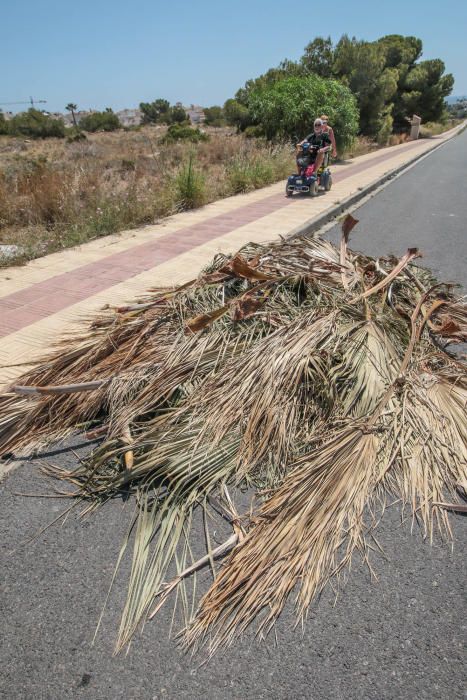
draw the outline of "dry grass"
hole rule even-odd
[[[444,122],[430,122],[422,123],[420,127],[420,138],[430,138],[440,134],[458,125],[462,120],[454,119],[449,119]]]
[[[354,141],[351,149],[343,154],[344,159],[348,158],[352,158],[357,157],[378,150],[383,147],[375,141],[365,136],[358,136]]]
[[[392,134],[389,138],[389,146],[394,146],[399,145],[405,143],[409,140],[410,134],[406,132],[402,132],[404,133]]]
[[[227,196],[266,185],[283,178],[293,170],[293,154],[288,146],[272,148],[263,142],[232,134],[227,129],[210,129],[210,141],[198,145],[186,144],[162,145],[159,141],[166,127],[146,128],[137,131],[91,134],[86,141],[71,143],[58,139],[38,141],[0,137],[0,243],[18,245],[22,250],[14,259],[3,260],[3,265],[18,263],[118,231],[152,223],[170,214]]]

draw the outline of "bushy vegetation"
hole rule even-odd
[[[97,111],[89,114],[80,119],[79,125],[80,129],[88,132],[107,131],[107,132],[114,131],[122,127],[117,115],[109,107],[106,110],[101,112]]]
[[[261,125],[268,139],[279,138],[301,138],[311,130],[312,119],[309,115],[318,115],[325,111],[334,127],[338,145],[340,150],[350,146],[358,128],[358,112],[355,98],[347,87],[334,80],[327,80],[311,74],[304,77],[292,77],[283,79],[272,84],[254,89],[249,96],[249,111],[254,121]]]
[[[452,104],[448,105],[448,113],[450,118],[457,119],[467,119],[467,98],[461,98],[457,100]]]
[[[172,124],[187,122],[187,115],[180,103],[173,106],[167,100],[159,98],[149,103],[140,103],[139,107],[142,113],[142,123],[155,125],[158,124]]]
[[[83,130],[77,126],[73,126],[67,130],[66,135],[66,139],[68,143],[71,143],[85,140],[87,137]]]
[[[215,106],[204,108],[205,121],[204,123],[209,126],[218,127],[225,126],[226,122],[224,114],[224,111],[221,106]]]
[[[225,102],[223,111],[227,124],[236,127],[238,131],[244,131],[247,127],[251,125],[251,118],[248,109],[248,107],[237,99],[230,98]]]
[[[275,109],[276,116],[271,127],[272,106],[258,110],[258,95],[263,95],[263,104],[283,96],[279,84],[295,79],[295,86],[299,91],[301,82],[306,80],[311,76],[318,77],[325,81],[337,81],[351,91],[355,97],[359,113],[359,133],[375,139],[382,144],[387,143],[392,132],[407,129],[406,117],[416,113],[425,121],[438,122],[446,118],[445,98],[452,92],[453,76],[445,73],[444,62],[439,59],[421,61],[422,43],[420,39],[411,36],[389,35],[372,42],[361,40],[344,35],[334,46],[330,38],[317,37],[306,46],[302,58],[296,62],[286,60],[257,78],[250,80],[223,106],[227,121],[241,130],[260,122],[266,112],[268,120],[266,133],[274,135],[286,132],[284,120],[288,123],[294,119],[281,116],[281,108]],[[324,112],[332,117],[324,103],[310,113],[305,131],[310,128],[314,117]],[[332,82],[328,82],[329,91],[333,91]]]
[[[161,143],[172,143],[178,141],[185,141],[193,143],[197,143],[202,141],[206,141],[209,139],[208,135],[204,133],[198,128],[193,128],[186,124],[177,124],[177,123],[169,126],[166,134],[161,139]]]
[[[186,210],[196,208],[205,203],[206,197],[206,180],[204,175],[200,169],[195,165],[195,152],[190,152],[187,162],[182,165],[174,179],[175,191],[175,195],[180,207]]]
[[[3,120],[0,120],[0,133],[7,134],[14,136],[22,136],[32,138],[45,138],[56,137],[63,138],[65,134],[65,126],[63,120],[54,118],[34,108],[28,110],[17,114],[7,122],[2,114]]]

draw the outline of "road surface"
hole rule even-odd
[[[201,659],[183,655],[169,638],[170,607],[135,640],[127,656],[112,657],[112,648],[125,595],[128,567],[126,562],[112,592],[102,626],[94,647],[91,641],[122,539],[131,514],[131,505],[113,501],[84,522],[72,512],[63,526],[51,528],[29,545],[23,543],[66,507],[60,500],[19,497],[16,492],[39,493],[46,489],[35,459],[20,465],[3,483],[0,498],[1,549],[0,554],[1,669],[0,697],[5,699],[62,700],[73,698],[87,700],[201,698],[221,700],[299,699],[318,700],[465,699],[466,667],[462,647],[466,632],[465,565],[467,518],[453,517],[454,549],[437,539],[433,546],[422,540],[416,525],[411,533],[410,521],[402,523],[397,507],[388,510],[377,534],[386,556],[374,556],[373,564],[379,580],[375,583],[357,560],[336,605],[330,591],[314,606],[304,630],[293,630],[293,612],[287,608],[277,627],[277,634],[260,645],[249,636],[202,667]],[[467,278],[467,193],[467,131],[398,178],[353,214],[361,221],[352,236],[352,246],[372,254],[401,253],[414,244],[425,252],[424,264],[431,266],[439,277],[465,285]],[[77,457],[69,450],[61,448],[41,456],[44,461],[72,465]]]

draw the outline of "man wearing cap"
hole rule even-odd
[[[332,147],[332,143],[328,133],[323,130],[323,121],[319,118],[314,121],[314,129],[312,133],[305,137],[305,138],[301,143],[307,142],[314,146],[318,146],[319,149],[316,156],[314,172],[317,173],[323,162],[325,153]]]

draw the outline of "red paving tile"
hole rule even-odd
[[[0,337],[3,337],[51,314],[62,310],[97,293],[196,247],[271,213],[293,204],[294,199],[286,199],[282,193],[278,193],[225,214],[221,214],[208,220],[168,233],[154,240],[137,245],[133,248],[110,255],[101,260],[86,264],[72,271],[60,274],[0,299]],[[368,162],[356,164],[343,173],[335,172],[333,176],[336,183],[393,157],[395,153],[383,153]],[[417,145],[417,141],[406,146],[406,151]]]

